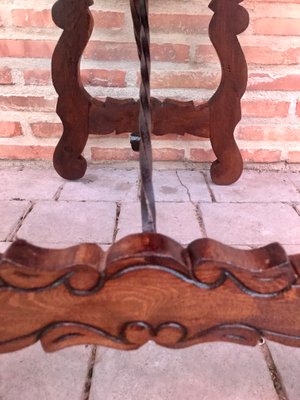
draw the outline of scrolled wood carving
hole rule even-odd
[[[61,250],[42,249],[22,241],[15,242],[0,258],[0,352],[14,351],[40,340],[46,351],[53,351],[75,344],[97,344],[127,350],[138,348],[150,339],[165,347],[180,348],[207,341],[229,341],[242,344],[255,345],[262,336],[281,343],[296,346],[300,345],[300,319],[298,311],[300,306],[300,256],[288,257],[280,245],[274,244],[253,250],[238,250],[209,239],[198,239],[185,248],[168,237],[153,233],[143,233],[129,236],[112,245],[106,254],[95,244],[84,244]]]

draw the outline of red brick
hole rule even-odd
[[[30,124],[33,135],[37,137],[44,138],[59,137],[62,135],[63,129],[62,124],[60,123],[39,122],[38,122],[36,123],[32,123]]]
[[[123,27],[124,26],[125,16],[123,12],[109,11],[98,11],[92,10],[93,17],[94,19],[94,23],[96,28],[115,29],[119,29]]]
[[[276,0],[276,3],[296,3],[294,4],[300,3],[300,0]],[[265,3],[274,3],[274,0],[257,0],[255,1],[259,4],[260,2]]]
[[[204,44],[196,47],[195,53],[195,57],[194,61],[197,63],[219,63],[219,60],[217,55],[214,49],[212,44]]]
[[[256,2],[250,2],[248,6],[252,16],[251,27],[243,40],[246,44],[244,48],[248,63],[261,65],[261,72],[250,72],[248,90],[273,91],[300,91],[300,74],[293,72],[289,75],[287,65],[300,65],[300,49],[295,38],[288,39],[287,35],[300,35],[299,14],[287,18],[295,4],[300,4],[300,0],[256,0],[262,12],[258,12]],[[152,36],[152,59],[172,63],[191,62],[190,66],[181,71],[175,66],[170,68],[170,64],[162,70],[155,69],[152,74],[152,88],[183,88],[215,89],[219,82],[220,64],[213,47],[210,43],[198,46],[196,50],[196,61],[204,64],[204,72],[192,66],[193,60],[189,60],[190,44],[187,35],[206,33],[210,17],[191,10],[179,11],[173,1],[174,7],[164,7],[163,13],[155,12],[150,16],[151,30],[157,33]],[[238,139],[248,141],[264,141],[263,146],[258,143],[253,151],[243,142],[245,159],[256,162],[274,162],[280,160],[280,150],[274,150],[265,142],[300,142],[300,128],[295,116],[289,115],[290,102],[275,100],[282,99],[279,93],[274,101],[267,93],[256,94],[252,92],[248,99],[243,101],[243,116],[250,116],[250,120],[241,123],[250,124],[241,126],[236,131]],[[154,159],[184,159],[184,151],[178,141],[191,140],[191,160],[206,162],[216,159],[211,150],[196,148],[207,145],[200,142],[206,139],[188,135],[167,135],[165,136],[153,136],[154,140],[169,141],[162,144],[165,148],[153,149]],[[0,40],[0,53],[2,57],[50,58],[57,42],[56,37],[52,40],[39,40],[33,33],[32,40],[25,39]],[[111,42],[92,40],[84,56],[89,56],[106,61],[137,60],[137,50],[132,38],[125,43],[119,43],[120,32],[117,36],[112,32],[108,32]],[[49,28],[54,26],[50,14],[50,10],[35,11],[35,4],[28,11],[24,5],[12,11],[12,24],[21,28],[19,38],[30,37],[28,28]],[[0,106],[2,110],[49,111],[54,112],[56,103],[56,97],[50,100],[41,96],[16,96],[0,96]],[[126,71],[114,71],[108,68],[107,70],[95,69],[80,71],[84,85],[111,87],[126,87]],[[91,9],[94,15],[96,28],[101,29],[119,30],[125,27],[125,12],[96,10]],[[138,155],[121,144],[117,148],[100,148],[101,144],[92,148],[92,156],[102,161],[137,159]],[[61,136],[63,126],[59,123],[43,122],[41,117],[40,122],[30,124],[33,135],[42,139],[52,138]],[[23,72],[25,85],[51,85],[50,71],[42,69],[42,64],[40,69],[33,69]],[[12,137],[22,134],[21,124],[17,122],[1,122],[0,127],[0,137]],[[13,157],[18,158],[15,154],[23,150],[27,154],[25,158],[37,158],[33,153],[42,154],[47,147],[31,146],[5,146],[6,150],[16,148]],[[11,20],[8,8],[0,17],[0,26],[2,21],[7,27]],[[300,152],[294,151],[289,153],[289,162],[300,162]],[[7,81],[0,67],[0,84],[13,84],[10,72]],[[292,118],[290,126],[287,119],[281,124],[276,118]],[[300,118],[300,99],[295,112]],[[278,3],[285,12],[275,14],[275,10],[280,10]],[[212,69],[208,69],[207,62],[215,64]],[[262,65],[274,65],[265,71]],[[155,37],[159,38],[159,43],[155,43]],[[283,64],[285,68],[274,68]],[[251,117],[267,118],[257,120]],[[173,11],[182,12],[174,15]],[[200,89],[199,98],[203,95]],[[47,35],[52,33],[47,29]],[[262,35],[270,36],[264,39]],[[23,31],[27,36],[22,36]]]
[[[0,9],[0,27],[9,26],[11,25],[10,20],[10,7],[6,5]],[[2,3],[1,4],[2,6]]]
[[[258,18],[253,21],[253,27],[254,33],[262,35],[274,35],[289,36],[300,35],[300,19],[294,18],[271,18],[265,17],[267,18]]]
[[[183,44],[174,44],[170,43],[158,44],[153,43],[151,46],[151,56],[153,61],[163,61],[176,62],[180,63],[189,61],[189,53],[190,49],[189,45]]]
[[[12,11],[12,22],[14,26],[23,27],[51,27],[55,26],[52,18],[50,9],[46,9],[39,11],[31,9],[16,9]],[[95,27],[100,28],[106,28],[110,29],[121,28],[124,24],[124,13],[118,12],[102,11],[98,11],[92,10],[93,17],[95,22]]]
[[[250,90],[264,90],[293,91],[300,90],[300,74],[288,74],[284,76],[281,75],[277,76],[273,76],[267,73],[249,73],[249,79],[247,89]]]
[[[281,158],[281,151],[279,150],[256,149],[242,149],[241,152],[242,157],[245,162],[259,162],[263,163],[268,162],[279,162]]]
[[[136,47],[133,43],[124,43],[122,44],[114,42],[109,42],[95,41],[91,40],[88,44],[86,49],[84,53],[84,57],[97,60],[107,60],[111,61],[128,60],[132,61],[138,59]]]
[[[184,149],[165,148],[162,148],[158,149],[153,149],[153,160],[156,161],[180,161],[184,160]]]
[[[257,17],[262,17],[266,16],[272,18],[272,17],[281,18],[297,18],[299,15],[299,7],[295,4],[298,0],[290,0],[289,4],[287,5],[281,4],[275,0],[274,0],[273,4],[269,4],[262,1],[257,3],[256,5],[252,6],[255,12],[253,14]]]
[[[201,134],[203,135],[201,137],[199,136],[194,135],[185,133],[182,137],[181,135],[181,140],[190,141],[203,141],[210,142],[209,138],[210,134],[209,127],[207,126],[206,128],[202,128]]]
[[[130,138],[131,132],[127,132],[121,133],[111,132],[113,133],[107,134],[105,136],[106,138],[110,137],[115,138],[122,138],[130,140]],[[94,136],[92,137],[99,138],[99,135],[97,134],[95,134],[91,136]]]
[[[54,111],[56,106],[56,99],[50,100],[40,96],[0,96],[0,108],[6,110],[23,110],[46,111]]]
[[[139,154],[140,153],[135,152],[128,148],[104,148],[92,147],[91,150],[92,160],[97,161],[121,161],[134,160],[138,160]]]
[[[84,85],[94,86],[109,87],[125,87],[126,85],[125,79],[126,75],[126,71],[114,70],[92,69],[87,70],[81,70],[81,78]]]
[[[300,47],[291,47],[286,49],[282,49],[278,47],[270,46],[254,46],[246,45],[242,47],[245,54],[247,62],[250,64],[275,65],[289,65],[298,64],[300,59]],[[195,62],[200,63],[218,63],[218,58],[214,49],[212,45],[200,45],[196,48],[195,57]]]
[[[200,162],[211,162],[215,160],[216,158],[212,150],[204,149],[191,149],[190,152],[190,159],[191,161]]]
[[[151,75],[151,88],[188,88],[211,89],[216,89],[220,82],[220,75],[219,71],[212,70],[211,72],[205,71],[154,71]]]
[[[108,161],[112,160],[114,161],[137,160],[139,157],[139,153],[134,152],[129,148],[108,148],[92,147],[91,151],[92,153],[92,159],[96,161]],[[164,148],[160,148],[158,149],[153,149],[153,160],[158,161],[180,161],[184,159],[184,149]]]
[[[281,150],[263,150],[261,149],[249,150],[241,150],[242,157],[245,162],[273,162],[280,161],[281,154]],[[216,158],[212,150],[198,149],[191,149],[191,155],[190,157],[191,161],[202,162],[210,162],[215,160]]]
[[[25,70],[23,76],[24,74],[24,77],[25,85],[47,85],[51,84],[51,74],[50,70],[40,70],[36,69],[34,70]]]
[[[250,64],[276,65],[291,65],[298,64],[300,59],[300,47],[291,47],[286,49],[282,49],[278,46],[271,46],[244,46],[243,50],[245,54],[247,62]]]
[[[156,135],[153,134],[151,138],[151,140],[156,141],[167,140],[178,141],[183,140],[183,136],[181,135],[174,134]]]
[[[237,138],[241,140],[260,141],[275,141],[279,142],[282,141],[286,142],[293,141],[300,141],[300,125],[274,125],[267,124],[261,125],[241,126],[238,131]]]
[[[46,146],[33,146],[19,145],[21,146],[15,145],[0,145],[0,159],[18,159],[27,160],[31,159],[36,160],[34,159],[48,160],[52,159],[53,154],[54,150],[54,147]]]
[[[13,84],[13,82],[11,73],[11,69],[7,67],[1,67],[0,70],[0,85],[9,85]]]
[[[0,121],[0,137],[13,137],[22,135],[22,131],[21,124],[18,122],[4,121]]]
[[[297,103],[296,108],[296,113],[299,117],[300,115],[300,99]]]
[[[152,135],[151,139],[155,141],[172,141],[176,142],[187,141],[208,141],[209,134],[209,130],[204,129],[203,132],[203,137],[193,135],[189,134],[186,133],[182,135],[178,134],[174,134]]]
[[[152,135],[152,140],[161,141],[161,140],[166,141],[166,140],[171,141],[177,142],[180,141],[187,141],[194,140],[207,141],[207,137],[209,136],[209,132],[205,132],[203,133],[207,136],[203,137],[202,137],[191,135],[186,133],[182,135],[178,134],[174,134]]]
[[[300,151],[289,151],[288,154],[288,162],[291,163],[300,163]]]
[[[55,25],[53,21],[52,22],[51,11],[48,9],[46,9],[39,11],[32,9],[15,9],[11,11],[12,15],[12,25],[19,27],[54,27]]]
[[[135,61],[138,59],[136,46],[135,43],[125,43],[113,42],[93,41],[92,39],[89,43],[84,53],[84,57],[97,60],[118,61],[122,60],[127,61]],[[189,46],[184,44],[175,44],[169,43],[159,44],[153,43],[151,46],[151,56],[153,61],[185,62],[189,60]]]
[[[55,41],[39,40],[31,40],[27,39],[23,40],[19,39],[0,39],[0,53],[2,57],[37,58],[51,58],[53,51],[55,47],[56,43]]]
[[[290,103],[286,101],[271,100],[261,100],[257,99],[256,101],[242,100],[242,115],[252,117],[287,117]]]
[[[173,32],[178,32],[188,34],[192,34],[207,33],[210,20],[211,16],[207,15],[191,14],[180,14],[160,13],[158,14],[154,13],[149,16],[151,31],[166,32],[168,33]]]

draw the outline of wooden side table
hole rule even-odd
[[[220,60],[222,72],[221,82],[216,92],[208,102],[196,106],[193,101],[184,102],[173,99],[167,99],[162,102],[152,97],[152,133],[157,136],[169,133],[182,134],[187,133],[197,136],[210,138],[211,144],[217,159],[211,166],[211,178],[217,184],[231,184],[240,177],[243,167],[242,158],[234,138],[234,130],[241,117],[240,100],[245,91],[247,82],[247,64],[236,36],[247,28],[249,21],[248,12],[239,4],[240,0],[212,0],[209,6],[214,13],[209,26],[209,36]],[[89,0],[58,0],[53,8],[53,21],[64,30],[53,55],[52,70],[53,83],[59,96],[57,112],[63,123],[63,134],[54,154],[54,167],[61,176],[67,179],[77,179],[82,177],[86,170],[86,162],[81,154],[87,141],[89,134],[104,135],[114,132],[119,133],[138,131],[138,102],[132,99],[121,100],[110,98],[102,101],[92,98],[82,86],[79,71],[81,57],[93,30],[93,19],[88,7],[93,3]]]
[[[115,243],[105,252],[95,244],[84,244],[61,250],[42,249],[22,241],[16,241],[0,258],[0,352],[14,351],[40,341],[46,351],[54,351],[76,344],[97,344],[125,350],[136,349],[149,340],[170,348],[181,348],[208,341],[224,341],[255,346],[262,337],[292,346],[300,346],[300,254],[289,257],[278,243],[251,250],[235,249],[210,239],[197,239],[184,248],[172,239],[155,232],[155,208],[151,175],[151,124],[149,78],[150,67],[148,11],[148,0],[130,0],[135,34],[141,66],[142,80],[140,92],[139,129],[141,140],[140,158],[141,172],[141,195],[143,232],[128,236]],[[116,114],[120,102],[94,103],[85,93],[78,78],[78,62],[91,29],[91,18],[86,1],[60,0],[54,7],[55,20],[65,29],[54,58],[55,83],[60,95],[58,109],[64,120],[65,131],[56,153],[56,166],[64,173],[84,173],[85,163],[75,151],[83,148],[86,138],[78,128],[87,129],[89,120],[83,117],[82,110],[91,117],[93,108],[105,110],[109,103]],[[234,33],[243,29],[247,21],[246,12],[233,0],[222,0],[214,0],[211,6],[216,12],[210,28],[211,36],[221,43],[226,29],[219,25],[220,17],[234,11]],[[240,116],[236,110],[231,114],[231,104],[223,93],[225,86],[238,105],[241,80],[234,89],[234,78],[227,83],[223,80],[215,96],[207,106],[212,124],[212,112],[220,100],[227,114]],[[234,35],[229,35],[237,47],[231,54],[231,63],[222,67],[230,75],[234,64],[245,66]],[[72,42],[74,26],[87,33]],[[120,110],[117,120],[112,114],[113,124],[129,117]],[[123,107],[134,110],[137,104],[125,101]],[[58,74],[58,62],[65,73]],[[213,171],[218,169],[223,163],[214,164]],[[64,58],[63,50],[70,39]],[[174,109],[185,106],[176,104]],[[74,139],[73,127],[77,132]],[[166,104],[160,108],[168,109]]]

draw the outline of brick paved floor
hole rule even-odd
[[[218,343],[200,345],[184,350],[169,350],[149,343],[141,349],[127,353],[99,347],[81,346],[64,350],[54,354],[44,354],[39,344],[15,353],[0,355],[0,400],[7,400],[89,400],[191,400],[195,399],[220,400],[253,400],[300,399],[300,350],[270,343],[252,348],[232,344]],[[0,217],[0,252],[5,250],[15,238],[22,238],[46,247],[63,247],[83,241],[96,242],[106,248],[115,239],[141,230],[138,198],[139,174],[136,168],[90,166],[85,177],[79,182],[68,182],[58,177],[50,166],[26,163],[10,165],[0,163]],[[267,172],[245,171],[239,182],[228,187],[222,187],[212,184],[207,171],[182,169],[154,170],[154,177],[157,205],[158,230],[172,237],[184,245],[197,238],[209,236],[235,246],[250,248],[273,241],[280,241],[289,253],[300,252],[300,174],[293,172]]]

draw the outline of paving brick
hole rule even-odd
[[[300,192],[300,174],[297,170],[297,172],[293,172],[292,174],[292,172],[288,173],[288,177],[293,184],[295,185],[299,192]]]
[[[1,218],[0,231],[0,241],[4,241],[7,237],[14,229],[16,227],[19,220],[24,214],[29,207],[31,203],[23,201],[0,201],[0,214]]]
[[[155,198],[157,202],[163,201],[167,202],[169,201],[176,202],[180,202],[189,201],[189,200],[186,188],[182,186],[175,171],[167,170],[155,170],[153,173],[153,182],[155,194]]]
[[[277,203],[261,204],[254,203],[226,204],[215,203],[211,204],[206,203],[200,205],[207,233],[209,237],[216,239],[228,244],[237,244],[260,245],[266,244],[275,241],[285,244],[300,244],[300,218],[292,207],[286,204]]]
[[[0,170],[0,178],[1,182],[0,189],[0,199],[26,199],[30,200],[41,199],[52,199],[59,187],[63,184],[64,180],[58,176],[54,169],[36,168],[31,168],[27,167],[22,170],[15,168],[12,169],[4,168]]]
[[[1,253],[5,252],[7,248],[8,248],[11,243],[7,242],[0,242],[0,253]]]
[[[282,379],[285,388],[288,396],[288,400],[299,400],[300,396],[300,382],[299,378],[300,370],[300,349],[286,346],[277,343],[267,342],[270,349],[276,366]]]
[[[211,202],[211,197],[203,175],[198,171],[183,170],[179,170],[177,173],[182,184],[187,187],[188,191],[193,202],[200,202],[198,201],[207,202]]]
[[[182,244],[187,244],[196,239],[202,237],[199,225],[197,221],[195,209],[192,204],[187,202],[183,203],[177,203],[165,202],[165,203],[156,203],[157,217],[157,231],[170,237]],[[131,204],[125,204],[121,206],[121,211],[119,221],[117,239],[119,239],[129,234],[141,232],[141,226],[140,203],[133,203]]]
[[[221,343],[205,344],[182,350],[171,350],[157,346],[153,343],[149,343],[139,350],[130,352],[120,352],[113,350],[100,351],[95,366],[91,390],[90,400],[106,399],[123,400],[141,399],[148,400],[158,399],[163,400],[183,399],[194,400],[198,399],[209,400],[278,400],[265,363],[259,349]]]
[[[51,354],[44,353],[39,343],[30,347],[17,352],[0,355],[0,398],[4,400],[14,400],[18,399],[27,400],[67,400],[65,399],[79,400],[83,400],[84,386],[88,368],[88,361],[90,356],[91,348],[86,346],[80,346],[67,349]]]
[[[105,202],[67,202],[63,201],[59,202],[50,201],[47,201],[36,204],[32,211],[27,217],[18,233],[18,237],[40,245],[42,243],[46,245],[49,243],[64,243],[77,244],[80,242],[96,242],[109,243],[112,241],[116,214],[116,204]]]
[[[212,184],[210,185],[215,197],[218,202],[259,202],[263,203],[268,202],[291,202],[300,201],[300,194],[295,187],[291,184],[287,173],[270,172],[245,171],[239,181],[230,186],[220,186]]]
[[[283,246],[287,254],[290,255],[296,254],[300,253],[300,244],[298,245],[292,245],[287,244],[283,245]]]
[[[89,200],[112,201],[137,201],[137,192],[139,173],[137,170],[121,170],[105,168],[100,167],[89,170],[85,177],[80,180],[71,182],[71,181],[66,182],[63,190],[60,199],[65,200]]]

